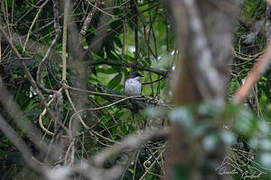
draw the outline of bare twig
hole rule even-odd
[[[6,39],[17,57],[18,57],[21,64],[26,74],[26,76],[30,82],[32,86],[37,93],[41,101],[41,102],[47,110],[52,119],[55,119],[55,115],[54,114],[49,108],[47,105],[46,101],[42,93],[39,89],[36,82],[32,76],[23,59],[23,58],[16,48],[11,40],[8,36],[6,32],[4,30],[1,24],[0,25],[0,31],[2,34]]]
[[[99,6],[95,4],[94,6],[90,1],[91,0],[87,0],[88,3],[94,8],[98,10],[104,14],[105,14],[113,18],[115,17],[115,16],[105,11],[98,7]],[[99,1],[101,0],[97,0]]]
[[[45,0],[40,0],[34,5],[36,6],[33,6],[29,9],[28,9],[26,13],[25,13],[15,22],[15,26],[17,26],[19,22],[22,22],[22,18],[23,19],[35,9],[35,7],[41,6],[39,5]]]
[[[134,60],[134,64],[137,65],[138,63],[139,52],[138,39],[138,16],[135,16],[134,19],[134,39],[135,45]],[[138,11],[137,2],[137,0],[134,0],[135,10]],[[134,69],[135,72],[138,69]],[[137,12],[134,14],[138,14]]]
[[[68,21],[69,17],[67,16],[69,16],[70,0],[65,0],[67,1],[63,1],[65,2],[64,9],[64,18],[63,27],[62,44],[62,80],[65,84],[66,80],[67,64],[67,57],[66,59],[67,51],[67,37]]]
[[[25,143],[9,125],[1,115],[0,116],[0,129],[7,137],[16,147],[21,153],[24,159],[28,166],[32,168],[37,173],[42,174],[44,173],[43,168],[36,163],[37,162],[33,160],[33,156],[31,152]]]
[[[37,20],[43,8],[48,2],[50,0],[46,0],[39,8],[39,9],[33,21],[32,22],[32,23],[28,31],[27,35],[26,40],[23,47],[23,51],[25,51],[26,45],[30,36],[30,34],[32,30],[33,26],[34,28],[35,23]]]
[[[38,66],[38,69],[36,73],[36,81],[38,86],[45,92],[49,94],[50,93],[55,93],[55,91],[50,89],[45,88],[42,84],[41,81],[41,71],[42,67],[47,59],[48,59],[48,57],[51,52],[51,51],[60,37],[61,33],[61,31],[59,23],[59,2],[56,0],[54,0],[53,3],[54,3],[53,7],[54,11],[54,25],[56,34],[45,54]]]
[[[82,42],[83,38],[85,37],[87,31],[94,16],[98,9],[95,7],[98,7],[100,3],[100,0],[96,0],[94,6],[90,12],[88,14],[85,20],[84,21],[83,25],[81,29],[79,39],[82,44]]]
[[[238,89],[234,96],[233,101],[235,103],[239,103],[243,101],[249,92],[258,80],[260,78],[261,74],[263,74],[269,66],[271,55],[271,41],[268,46],[264,52],[258,59],[251,70],[246,78],[246,80],[242,86]]]
[[[39,130],[29,122],[23,113],[18,106],[14,101],[12,96],[9,93],[6,88],[2,85],[1,89],[0,90],[0,101],[2,104],[5,110],[8,112],[10,116],[19,128],[21,128],[22,132],[24,132],[40,151],[45,153],[46,154],[50,151],[47,145],[41,142],[41,134]],[[55,157],[59,151],[58,147],[53,145],[51,148],[56,153],[49,157],[54,159],[57,157]]]
[[[71,116],[71,120],[70,120],[71,122],[74,116],[79,114],[80,113],[84,112],[85,111],[94,111],[101,110],[107,108],[108,108],[121,102],[125,101],[129,99],[139,98],[143,96],[129,96],[127,97],[126,97],[122,99],[119,100],[107,105],[101,107],[91,108],[80,110],[75,113]]]
[[[102,61],[91,61],[89,64],[92,66],[100,65],[104,64],[114,66],[120,66],[133,68],[139,70],[147,71],[155,73],[159,75],[165,76],[169,73],[166,71],[164,71],[151,68],[138,65],[132,64],[133,63],[129,63],[122,61],[123,62],[119,61],[118,61],[102,60],[104,61],[100,60]]]
[[[110,157],[115,156],[123,152],[130,152],[138,149],[143,144],[150,140],[152,140],[164,138],[168,137],[169,133],[169,128],[164,128],[166,129],[146,129],[145,131],[141,132],[140,131],[136,134],[128,136],[121,141],[122,142],[117,143],[111,148],[105,150],[94,156],[93,159],[94,162],[97,167],[103,167],[104,164]]]

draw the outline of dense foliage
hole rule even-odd
[[[174,69],[174,59],[183,52],[178,52],[175,44],[174,23],[166,3],[155,0],[114,0],[110,1],[90,0],[73,0],[69,8],[64,9],[65,1],[49,0],[1,0],[0,23],[22,58],[18,56],[3,33],[0,37],[1,44],[0,65],[0,83],[1,93],[0,114],[24,141],[39,162],[53,167],[59,165],[72,165],[87,159],[104,149],[110,147],[128,135],[149,127],[161,128],[168,125],[169,120],[181,122],[192,140],[202,138],[203,146],[208,151],[215,151],[220,142],[226,143],[230,150],[223,162],[217,166],[217,172],[222,175],[231,174],[237,179],[255,178],[269,178],[271,164],[270,123],[271,119],[270,70],[266,71],[245,101],[244,106],[231,104],[233,95],[242,84],[256,60],[266,47],[267,37],[262,34],[261,28],[267,19],[267,4],[261,0],[245,0],[243,4],[232,46],[234,58],[230,65],[232,70],[227,95],[227,104],[221,107],[215,102],[205,102],[197,106],[192,105],[173,109],[170,105],[171,92],[169,88],[170,71]],[[130,152],[125,152],[105,163],[107,169],[117,164],[125,166],[121,179],[160,179],[164,174],[164,155],[166,143],[163,138],[156,141],[147,141],[142,147]],[[16,145],[8,138],[6,133],[0,132],[0,173],[2,179],[36,179],[36,173],[30,173],[24,162],[24,158]],[[140,80],[143,84],[142,97],[128,98],[124,94],[124,82],[131,71],[137,71],[145,76]],[[41,134],[41,142],[59,145],[63,151],[59,155],[57,161],[50,161],[49,155],[43,152],[36,144],[29,124]],[[132,100],[140,101],[140,113],[132,114]],[[221,130],[211,134],[205,133],[220,126],[226,126],[232,130]],[[67,51],[63,49],[65,45],[65,17],[68,22],[67,39]],[[199,114],[203,120],[198,124],[193,122],[194,114]],[[72,139],[65,138],[67,129],[74,133]],[[53,122],[49,110],[56,116],[57,121]],[[233,167],[229,170],[223,167],[229,164]],[[70,16],[65,16],[65,9]],[[212,123],[211,119],[218,123]]]
[[[87,158],[105,147],[109,146],[126,135],[148,126],[152,123],[152,118],[145,117],[143,108],[140,113],[132,117],[129,101],[123,101],[115,105],[111,105],[100,110],[91,110],[91,108],[106,106],[123,98],[124,82],[130,71],[135,70],[146,76],[142,79],[143,85],[143,94],[153,99],[164,99],[166,95],[166,77],[173,60],[172,56],[174,45],[172,31],[167,13],[160,2],[147,0],[138,2],[132,1],[73,1],[73,13],[69,22],[70,27],[75,27],[74,31],[68,32],[68,41],[75,36],[78,40],[68,43],[67,61],[68,65],[66,78],[69,92],[63,96],[63,105],[55,102],[48,106],[55,112],[55,108],[62,108],[63,124],[68,127],[74,112],[73,105],[77,106],[78,110],[83,110],[83,120],[90,129],[80,129],[81,134],[76,141],[75,161]],[[62,30],[64,15],[63,4],[51,1],[8,1],[1,1],[1,22],[13,42],[22,56],[27,58],[23,61],[35,80],[39,75],[41,85],[52,90],[59,90],[62,86],[62,62],[61,58],[62,48],[61,36],[59,37],[48,58],[42,63],[47,49],[57,35],[57,22]],[[1,79],[14,99],[24,116],[24,121],[28,121],[40,129],[43,141],[49,142],[52,137],[49,133],[54,133],[55,127],[50,120],[50,116],[41,114],[44,109],[36,92],[22,68],[18,58],[12,51],[6,40],[2,36],[1,59]],[[27,176],[28,172],[19,173],[23,167],[22,158],[18,151],[2,133],[1,140],[1,177]],[[131,155],[137,158],[134,163],[124,175],[128,179],[141,177],[145,172],[145,167],[152,164],[152,168],[157,169],[158,164],[154,163],[154,157],[150,159],[149,154],[155,154],[160,160],[163,144],[150,146],[146,145],[145,151],[139,151]],[[91,21],[82,37],[82,45],[77,37],[88,17]],[[9,114],[9,109],[4,108],[5,104],[2,104],[1,111],[2,116],[14,125]],[[18,132],[31,148],[34,154],[38,153],[36,148],[18,128]],[[87,77],[87,83],[82,83],[89,92],[82,92],[82,86],[77,84]],[[52,97],[52,92],[43,91],[45,97],[48,102]],[[88,95],[82,106],[76,101],[84,96]],[[151,177],[160,174],[159,170],[154,170],[155,175],[144,174]],[[55,11],[59,11],[58,20],[54,15]],[[82,48],[81,52],[73,52],[78,48]],[[86,72],[82,76],[82,66]],[[41,71],[37,73],[40,65]],[[53,7],[54,3],[59,7]],[[42,130],[40,125],[45,126]]]

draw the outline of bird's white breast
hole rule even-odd
[[[133,79],[128,79],[125,83],[125,94],[128,95],[140,95],[141,93],[142,86],[140,82],[136,79],[135,78]]]

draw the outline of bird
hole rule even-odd
[[[142,87],[142,85],[140,81],[139,81],[141,77],[145,77],[137,72],[134,71],[130,73],[127,80],[126,79],[124,87],[125,91],[124,91],[127,96],[132,96],[141,95]],[[133,100],[131,100],[132,106],[132,113],[137,113],[139,111],[138,102]]]
[[[141,77],[145,77],[137,72],[131,72],[128,77],[128,78],[125,82],[125,94],[129,96],[140,95],[141,95],[142,87],[142,85],[140,81],[139,81]]]

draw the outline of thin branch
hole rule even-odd
[[[97,7],[100,5],[100,0],[96,0],[94,5],[95,7],[94,6],[92,9],[88,14],[85,20],[84,21],[83,25],[80,32],[80,36],[79,39],[82,44],[82,41],[85,36],[87,31],[94,16],[98,9],[96,8],[94,8]]]
[[[100,35],[97,37],[99,38],[94,39],[91,44],[90,46],[89,44],[88,51],[90,51],[91,52],[99,48],[96,47],[100,47],[100,43],[104,38],[112,33],[116,32],[112,30],[112,31],[104,33],[105,32],[105,28],[103,27],[100,28],[102,29],[101,31],[99,27],[98,27],[95,32],[93,33],[96,34],[98,33],[96,31],[100,31],[101,32],[97,34]],[[128,21],[132,19],[136,16],[139,16],[144,13],[160,5],[158,4],[160,3],[155,3],[155,4],[145,9],[130,17],[130,19]],[[122,24],[118,26],[115,28],[118,29],[122,26]]]
[[[18,51],[16,47],[15,47],[13,43],[3,28],[1,24],[0,25],[0,31],[4,37],[5,37],[15,54],[18,58],[26,74],[27,79],[29,80],[32,86],[37,93],[43,105],[47,110],[50,116],[53,120],[55,119],[55,115],[54,114],[49,108],[47,105],[46,101],[43,95],[39,89],[36,82],[35,81],[26,65],[23,59],[24,59]]]
[[[127,101],[129,99],[141,98],[143,96],[129,96],[124,98],[119,100],[107,105],[99,107],[93,108],[83,109],[78,111],[71,116],[71,120],[70,121],[72,120],[75,115],[77,115],[82,112],[87,111],[96,111],[111,107],[112,106],[124,101]]]
[[[101,167],[103,167],[104,163],[110,158],[124,152],[130,152],[138,149],[142,145],[148,141],[150,140],[154,140],[163,138],[163,139],[168,137],[169,133],[170,132],[168,128],[163,128],[165,129],[146,129],[145,131],[136,133],[136,134],[125,137],[122,141],[115,144],[112,148],[106,149],[93,157],[93,160],[96,166]]]
[[[104,64],[114,66],[128,67],[133,68],[139,70],[147,71],[155,73],[159,75],[166,76],[167,76],[168,72],[166,71],[159,70],[151,68],[138,65],[132,64],[133,63],[129,63],[122,61],[114,61],[106,60],[103,60],[99,61],[91,61],[89,64],[92,66],[102,65]]]
[[[134,64],[137,65],[138,63],[139,52],[138,39],[138,16],[135,16],[134,19],[134,37],[135,47],[134,60]],[[138,14],[137,0],[134,0],[135,8],[136,11],[135,14]],[[138,69],[133,69],[136,70]]]
[[[258,59],[251,70],[246,78],[246,80],[242,86],[238,89],[234,96],[233,101],[235,103],[239,103],[243,101],[250,91],[255,84],[259,79],[261,75],[262,74],[266,71],[269,66],[271,57],[271,42],[269,42],[269,44],[265,51],[264,52]]]
[[[88,3],[94,8],[102,12],[102,13],[107,15],[113,18],[115,18],[115,15],[111,15],[111,14],[105,11],[100,8],[95,4],[95,5],[92,4],[90,0],[87,0]],[[99,1],[100,0],[98,0],[98,1]]]
[[[73,87],[67,85],[68,88],[72,90],[83,92],[85,92],[93,95],[104,96],[114,97],[123,98],[127,97],[128,96],[118,94],[114,94],[110,93],[112,94],[100,92],[87,90],[77,88]]]
[[[2,104],[6,112],[8,112],[10,116],[16,124],[22,131],[22,132],[26,134],[29,138],[42,153],[43,151],[46,155],[50,150],[47,145],[41,141],[41,134],[39,129],[38,129],[30,123],[23,113],[18,105],[14,102],[13,98],[3,84],[0,90],[0,101]],[[57,159],[57,152],[59,152],[59,150],[57,146],[54,145],[51,147],[55,153],[49,156],[53,159]]]
[[[78,115],[77,116],[79,117],[80,121],[84,128],[88,130],[92,133],[109,141],[110,142],[112,142],[112,140],[110,140],[110,139],[103,136],[102,136],[93,130],[92,129],[92,128],[85,124],[85,123],[79,114],[85,111],[95,111],[104,109],[110,107],[119,103],[125,101],[129,99],[139,99],[143,97],[141,96],[129,96],[124,98],[107,105],[101,107],[93,108],[84,109],[77,111],[74,106],[72,106],[75,112],[71,117],[69,123],[69,127],[71,127],[72,122],[74,118],[74,116]],[[67,98],[71,99],[69,97]],[[72,104],[71,100],[69,100],[71,102]]]
[[[65,2],[64,9],[64,14],[63,31],[62,48],[62,81],[65,82],[66,80],[66,79],[67,73],[66,75],[67,69],[67,62],[66,58],[67,52],[67,33],[69,14],[68,14],[69,12],[70,0],[65,0],[67,1],[63,1]]]
[[[34,28],[35,23],[37,20],[43,8],[48,2],[50,0],[46,0],[39,8],[39,9],[35,17],[34,16],[34,20],[33,20],[31,25],[28,31],[27,35],[26,40],[23,47],[23,52],[25,52],[26,45],[30,36],[30,34],[32,30],[33,26]]]
[[[59,2],[56,0],[53,1],[54,19],[54,25],[56,34],[45,54],[38,66],[38,69],[36,73],[36,81],[38,86],[45,92],[49,94],[50,93],[55,93],[55,91],[50,89],[45,88],[42,83],[41,80],[41,71],[42,67],[47,59],[48,59],[48,57],[51,52],[51,51],[60,37],[61,33],[61,31],[59,21]]]
[[[164,79],[165,79],[165,76],[162,77],[157,79],[149,82],[145,82],[141,84],[143,85],[147,85],[149,84],[153,85],[153,83],[159,82]],[[151,76],[150,75],[150,77],[151,77]]]
[[[0,65],[2,62],[2,37],[0,33]]]
[[[34,5],[36,6],[32,6],[28,11],[27,9],[27,12],[20,17],[15,23],[14,26],[17,26],[18,24],[18,23],[22,22],[22,18],[23,19],[32,12],[35,8],[36,7],[40,6],[40,4],[45,0],[40,0]]]
[[[40,174],[43,174],[43,168],[36,163],[37,162],[33,160],[33,156],[31,152],[25,143],[9,125],[1,115],[0,116],[0,129],[7,137],[16,147],[20,152],[28,166],[32,168],[36,172]]]

